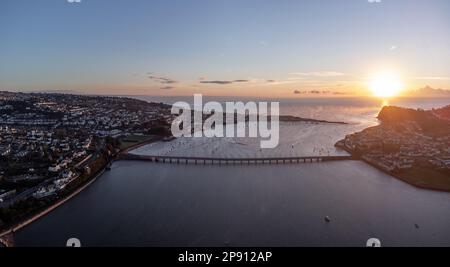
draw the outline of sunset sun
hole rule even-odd
[[[394,73],[386,72],[382,72],[384,73],[379,73],[373,76],[369,83],[369,88],[374,96],[381,97],[393,97],[398,95],[404,86],[399,76]]]

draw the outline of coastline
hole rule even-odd
[[[7,247],[9,246],[7,241],[5,241],[4,237],[10,234],[13,234],[18,231],[34,222],[38,220],[62,205],[76,196],[92,184],[105,173],[110,164],[116,160],[113,158],[109,163],[105,164],[100,171],[96,174],[91,179],[71,193],[43,210],[21,221],[14,224],[1,232],[0,233],[0,243]],[[140,147],[154,142],[163,139],[159,138],[152,138],[152,139],[137,143],[134,145],[120,151],[119,154],[126,154],[130,151]]]
[[[297,122],[316,123],[335,124],[337,124],[348,125],[349,123],[341,121],[334,121],[322,120],[307,118],[300,117],[288,115],[280,115],[279,117],[279,121],[282,122]]]
[[[115,156],[111,161],[103,166],[99,172],[98,172],[84,184],[65,197],[41,211],[19,222],[0,232],[0,243],[6,246],[10,246],[8,240],[7,236],[16,232],[45,216],[57,208],[76,196],[92,184],[105,173],[111,163],[121,158]],[[449,190],[440,189],[414,183],[397,173],[386,171],[372,162],[368,161],[361,157],[358,157],[355,153],[344,146],[340,146],[338,141],[335,146],[344,150],[357,159],[362,161],[388,175],[417,188],[443,192],[450,192]],[[154,142],[162,140],[164,139],[162,138],[156,137],[140,142],[121,150],[118,154],[128,154],[130,151]]]
[[[130,152],[130,151],[146,145],[153,143],[157,141],[159,141],[163,140],[163,138],[155,137],[141,142],[137,142],[137,143],[133,145],[123,149],[118,153],[119,155],[122,154],[126,154]]]
[[[0,239],[8,234],[12,234],[16,232],[41,218],[73,198],[96,181],[99,177],[103,175],[106,169],[107,165],[105,165],[99,173],[98,173],[86,183],[67,196],[41,211],[31,217],[19,222],[0,233]]]
[[[421,189],[430,190],[440,192],[450,192],[450,190],[427,186],[416,183],[415,183],[411,181],[405,177],[397,173],[388,171],[385,170],[376,164],[367,160],[362,157],[355,155],[355,153],[348,149],[344,146],[340,145],[341,140],[336,143],[336,147],[337,147],[344,150],[351,155],[359,160],[360,160],[367,164],[384,173],[390,176],[410,185],[416,188]]]
[[[371,166],[399,180],[417,188],[420,189],[430,190],[440,192],[444,192],[449,193],[450,191],[450,190],[427,186],[412,182],[408,178],[403,176],[400,174],[392,172],[388,172],[384,170],[375,164],[363,159],[361,159],[362,161]]]

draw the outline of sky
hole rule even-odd
[[[429,85],[435,88],[450,89],[450,1],[444,0],[182,0],[0,0],[0,90],[20,91],[65,90],[94,94],[149,95],[191,95],[198,92],[207,95],[295,97],[305,92],[317,91],[334,95],[366,94],[371,77],[381,72],[395,73],[409,90]]]

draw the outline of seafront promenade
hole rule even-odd
[[[37,220],[54,210],[68,201],[77,195],[97,180],[105,171],[104,167],[97,175],[88,182],[82,186],[78,188],[68,196],[58,201],[44,210],[21,222],[7,229],[0,233],[0,242],[6,246],[14,246],[13,241],[11,235],[17,231],[23,228]]]

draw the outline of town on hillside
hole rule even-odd
[[[65,94],[0,92],[0,228],[21,218],[62,198],[106,168],[115,155],[121,150],[154,136],[165,137],[170,136],[170,124],[173,118],[170,112],[170,106],[159,103],[152,103],[124,97],[89,96]]]
[[[440,190],[450,191],[450,106],[432,110],[410,109],[388,106],[382,109],[378,116],[381,124],[347,136],[342,140],[335,145],[344,149],[353,155],[380,169],[394,176],[419,187]]]

